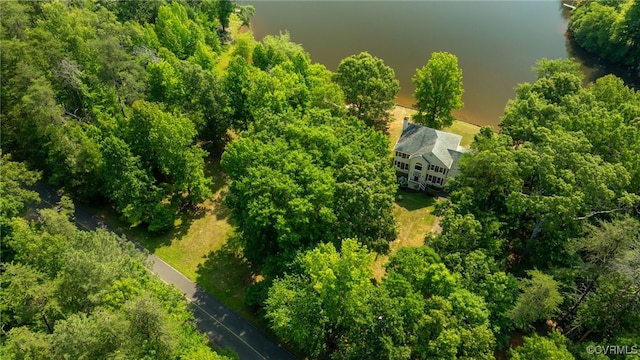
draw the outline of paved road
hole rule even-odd
[[[263,333],[189,279],[152,253],[148,258],[153,264],[153,270],[161,280],[176,287],[185,294],[186,299],[191,303],[196,323],[199,330],[207,334],[211,342],[222,348],[229,348],[236,352],[241,360],[265,359],[290,360],[296,359],[292,354],[271,340]],[[82,228],[86,230],[94,230],[99,227],[105,228],[121,235],[123,234],[96,218],[89,209],[81,205],[76,204],[75,211],[75,221]],[[31,207],[28,216],[35,216],[36,208],[50,207],[58,202],[59,198],[56,192],[51,188],[39,182],[34,188],[40,195],[42,202]],[[139,244],[129,238],[140,250],[145,250]]]

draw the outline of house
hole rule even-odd
[[[409,122],[409,118],[405,116],[401,135],[394,147],[395,154],[393,164],[397,177],[405,177],[408,181],[408,188],[419,190],[425,190],[428,185],[437,188],[443,188],[447,180],[455,176],[458,171],[457,162],[461,155],[470,150],[459,145],[463,137],[459,135],[437,130]]]

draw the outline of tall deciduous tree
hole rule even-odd
[[[416,87],[414,97],[417,102],[413,105],[419,112],[413,117],[416,122],[436,129],[440,129],[451,125],[454,119],[451,113],[452,110],[461,108],[463,106],[462,99],[463,90],[462,83],[462,72],[458,65],[458,60],[455,55],[445,52],[434,52],[424,68],[418,69],[412,80]]]
[[[345,58],[341,62],[334,77],[335,81],[340,85],[344,93],[346,102],[349,108],[349,114],[358,118],[370,126],[380,130],[386,131],[390,120],[389,112],[394,106],[396,97],[400,89],[399,82],[396,78],[393,69],[385,65],[382,59],[372,56],[367,52]]]
[[[233,0],[218,0],[217,5],[217,15],[223,31],[226,31],[226,29],[229,25],[230,16],[235,8],[235,4]]]

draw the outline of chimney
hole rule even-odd
[[[402,131],[403,131],[408,127],[409,117],[407,116],[405,116],[403,120],[403,122]]]

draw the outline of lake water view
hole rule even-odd
[[[453,113],[457,118],[475,124],[496,126],[508,100],[514,97],[514,88],[518,83],[535,81],[535,74],[531,69],[537,60],[544,57],[552,59],[587,55],[576,51],[575,45],[569,43],[565,35],[568,22],[568,11],[559,0],[493,1],[316,1],[310,0],[278,1],[245,0],[241,3],[255,5],[256,13],[251,25],[257,40],[267,35],[289,30],[293,42],[300,43],[311,55],[312,61],[322,63],[334,72],[342,58],[365,51],[384,60],[385,64],[393,68],[402,88],[396,102],[409,107],[414,101],[412,96],[414,89],[411,79],[417,69],[425,65],[433,51],[446,51],[457,55],[463,74],[464,108]],[[583,70],[589,79],[602,75],[604,70],[595,63],[577,59],[583,63]]]

